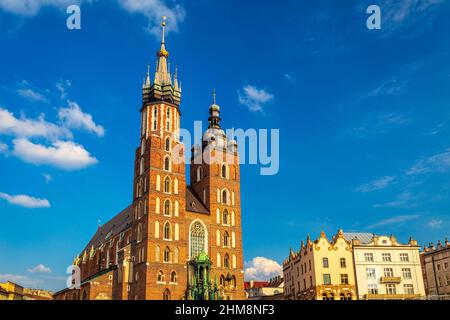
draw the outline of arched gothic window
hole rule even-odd
[[[170,216],[171,214],[171,204],[169,199],[166,199],[164,205],[164,215],[166,216]]]
[[[225,268],[229,268],[229,255],[227,254],[225,254],[224,259],[224,266]]]
[[[224,275],[221,275],[220,277],[220,281],[219,282],[220,286],[223,286],[221,287],[225,286],[225,279]]]
[[[229,223],[229,215],[227,210],[225,209],[223,213],[223,218],[222,220],[223,224],[224,224],[228,225]]]
[[[177,276],[175,271],[174,271],[171,273],[170,282],[175,283],[177,282]]]
[[[227,178],[227,168],[226,164],[222,164],[221,171],[221,175],[223,178]]]
[[[171,226],[169,222],[166,222],[164,226],[164,239],[169,240],[171,239]]]
[[[164,280],[164,273],[161,271],[159,271],[157,277],[157,282],[163,282]]]
[[[224,237],[223,244],[225,247],[229,247],[229,235],[227,231],[224,232]]]
[[[171,142],[169,137],[167,137],[165,141],[165,149],[166,151],[170,151],[170,144]]]
[[[166,193],[170,193],[170,178],[168,177],[167,176],[164,180],[164,192]]]
[[[225,188],[222,192],[222,203],[223,203],[227,204],[228,202],[228,193],[226,189]]]
[[[170,300],[171,298],[170,292],[169,289],[165,289],[163,296],[163,300]]]
[[[166,262],[170,262],[170,248],[168,247],[166,247],[164,251],[164,260],[162,261]]]
[[[142,225],[143,224],[139,223],[137,229],[137,242],[141,242],[142,240]]]
[[[193,259],[197,257],[201,252],[205,251],[206,234],[205,229],[202,224],[198,221],[196,221],[191,225],[190,232],[190,258]]]
[[[170,171],[170,160],[169,156],[166,156],[164,159],[164,170],[169,171]]]

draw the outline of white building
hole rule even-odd
[[[419,247],[416,241],[411,238],[407,244],[399,244],[394,236],[379,236],[369,233],[344,233],[345,240],[352,241],[354,266],[356,277],[357,294],[360,299],[417,299],[425,296],[424,286],[419,253]]]

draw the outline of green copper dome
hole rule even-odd
[[[210,261],[208,256],[206,252],[204,252],[204,251],[200,253],[196,259],[197,262],[206,262]]]

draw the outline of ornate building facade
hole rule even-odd
[[[416,240],[411,239],[405,244],[399,243],[393,235],[389,236],[377,235],[370,233],[344,233],[346,240],[352,242],[354,263],[356,276],[357,290],[359,299],[417,299],[425,296],[419,253],[419,247]]]
[[[302,241],[300,249],[296,252],[291,249],[289,256],[283,263],[283,269],[285,284],[284,293],[285,299],[292,300],[352,300],[356,299],[356,287],[352,256],[352,244],[344,238],[342,230],[338,230],[340,231],[329,241],[323,231],[319,238],[314,241],[307,237],[306,243]]]
[[[432,242],[427,246],[425,246],[420,256],[426,292],[430,299],[441,299],[450,300],[450,242],[446,238],[444,242],[438,241],[436,247]]]
[[[239,160],[236,141],[228,140],[221,126],[220,109],[215,100],[209,109],[208,128],[204,134],[200,145],[193,147],[190,168],[190,186],[186,181],[184,155],[185,151],[179,135],[181,118],[180,106],[182,89],[176,72],[171,75],[164,35],[165,25],[163,21],[161,46],[157,53],[158,64],[152,81],[149,69],[142,88],[142,94],[140,142],[135,154],[133,196],[132,204],[98,229],[95,235],[73,263],[81,269],[81,287],[77,289],[65,289],[54,295],[59,299],[244,299],[243,262],[241,216]]]

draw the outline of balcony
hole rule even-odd
[[[397,284],[401,282],[401,277],[381,277],[380,280],[381,283],[384,284]]]

